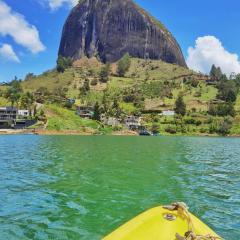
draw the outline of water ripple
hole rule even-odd
[[[100,137],[56,136],[0,136],[0,240],[37,239],[100,239],[100,238],[137,214],[151,207],[176,201],[184,201],[190,206],[192,211],[226,239],[233,240],[238,240],[240,235],[240,139],[228,138],[204,138],[172,137],[146,138],[124,137]]]

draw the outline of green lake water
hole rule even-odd
[[[0,240],[55,239],[59,240],[72,239],[90,240],[99,239],[120,225],[143,211],[153,207],[178,201],[185,201],[190,207],[191,211],[199,217],[227,240],[240,240],[240,139],[234,138],[167,137],[122,137],[100,136],[83,137],[79,136],[0,136]]]

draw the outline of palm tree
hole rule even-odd
[[[24,93],[21,97],[21,105],[22,107],[27,109],[27,111],[28,109],[31,117],[32,114],[32,108],[35,101],[34,102],[34,97],[32,93],[28,92]]]
[[[15,81],[14,79],[11,83],[10,89],[9,87],[6,93],[6,95],[7,99],[11,102],[11,106],[13,107],[15,103],[16,104],[18,108],[19,101],[21,97],[21,95],[23,91],[21,85],[19,81],[15,79]]]

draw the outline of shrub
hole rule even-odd
[[[200,126],[202,123],[202,121],[198,119],[198,120],[191,118],[188,118],[184,119],[184,121],[185,125],[186,124]]]
[[[212,134],[217,132],[218,131],[218,127],[216,122],[215,121],[211,123],[209,127],[209,133]]]
[[[124,77],[127,71],[129,70],[131,63],[130,57],[128,53],[124,55],[120,60],[117,65],[117,72],[118,76],[123,77]]]
[[[230,134],[230,130],[232,126],[232,122],[228,119],[224,119],[224,121],[220,123],[219,128],[218,126],[217,133],[219,133],[221,135],[225,136],[229,134]]]
[[[197,88],[199,84],[199,81],[195,79],[189,79],[188,82],[192,87]]]
[[[93,79],[92,81],[91,79],[90,85],[92,86],[96,86],[98,82],[97,79]]]
[[[202,95],[200,91],[198,91],[194,94],[195,95],[193,96],[198,98],[202,96],[200,95]]]
[[[100,121],[101,117],[101,113],[99,104],[97,101],[94,106],[94,108],[93,119],[97,121]]]
[[[109,63],[108,63],[102,67],[99,74],[99,80],[104,83],[108,82],[110,73],[110,69],[111,67]]]
[[[187,118],[189,119],[184,119],[184,123],[187,124],[195,124],[195,119],[191,118]]]
[[[202,121],[200,120],[196,120],[195,123],[196,126],[200,126],[202,123]]]
[[[196,113],[197,109],[194,107],[191,109],[192,113]]]
[[[130,103],[134,101],[135,99],[135,95],[133,94],[128,94],[123,96],[123,101],[127,103]]]
[[[111,129],[114,131],[121,131],[122,130],[122,126],[115,126]]]
[[[172,128],[174,127],[168,126],[169,127],[165,128],[165,132],[172,134],[176,134],[177,133],[176,129]]]
[[[207,129],[205,128],[201,128],[200,131],[200,133],[207,133]]]
[[[221,103],[216,105],[214,104],[210,104],[209,108],[208,113],[213,116],[230,116],[234,117],[236,113],[234,107],[233,103]]]
[[[159,133],[159,129],[157,125],[155,124],[153,124],[151,130],[153,134],[158,134]]]
[[[210,124],[209,129],[209,133],[213,134],[214,133],[215,133],[225,136],[229,134],[230,132],[231,126],[232,128],[232,123],[230,119],[226,118],[224,120],[220,121],[214,121]]]
[[[73,107],[73,103],[69,101],[66,101],[63,106],[66,108],[71,109]]]

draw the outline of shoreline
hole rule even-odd
[[[137,132],[125,130],[126,131],[119,131],[113,132],[109,134],[95,134],[91,132],[86,132],[75,130],[70,130],[58,131],[54,130],[34,129],[0,129],[0,136],[3,135],[24,135],[22,134],[31,135],[54,136],[104,136],[139,136]],[[182,136],[189,137],[222,137],[229,138],[227,137],[236,138],[240,138],[240,135],[233,134],[231,135],[224,136],[213,134],[161,134],[160,132],[159,136],[167,136],[178,137]]]
[[[36,129],[16,129],[18,130],[12,129],[0,129],[0,135],[19,135],[23,134],[42,135],[57,135],[55,136],[62,135],[67,135],[72,136],[70,135],[87,136],[96,136],[107,135],[112,136],[110,135],[121,136],[137,136],[139,135],[135,132],[131,131],[117,131],[110,134],[96,134],[92,132],[86,132],[75,130],[68,130],[60,131],[54,130]]]

